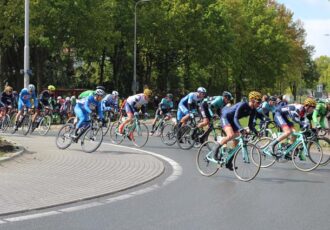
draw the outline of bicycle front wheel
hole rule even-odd
[[[298,170],[306,172],[312,171],[318,167],[322,160],[323,154],[323,152],[321,146],[316,142],[311,140],[306,143],[307,147],[307,149],[304,148],[303,143],[298,144],[294,150],[293,151],[291,157],[292,157],[292,161],[294,165]]]
[[[110,117],[106,117],[105,120],[105,124],[103,125],[102,123],[102,128],[103,136],[105,136],[108,132],[110,128],[111,124]]]
[[[71,135],[73,134],[74,130],[74,126],[71,124],[65,124],[59,131],[56,138],[56,144],[59,149],[65,149],[69,147],[71,145],[72,141]]]
[[[212,161],[213,158],[214,160],[214,152],[213,152],[217,145],[219,145],[217,142],[213,141],[208,141],[204,143],[203,143],[199,149],[196,158],[196,163],[198,171],[203,175],[208,177],[214,175],[219,169],[220,165]]]
[[[23,117],[23,120],[21,124],[22,130],[23,135],[27,135],[29,133],[32,123],[32,116],[27,116],[27,115]]]
[[[178,131],[177,138],[177,142],[178,146],[182,149],[187,150],[191,149],[194,145],[195,144],[195,140],[192,137],[194,131],[191,126],[187,125],[183,125]]]
[[[50,129],[51,123],[51,118],[48,114],[47,116],[44,116],[40,122],[38,126],[37,130],[38,134],[43,136],[47,134]]]
[[[100,127],[90,127],[83,135],[81,138],[81,146],[83,151],[89,153],[91,153],[97,150],[101,144],[103,140],[103,135],[102,128]]]
[[[10,125],[11,122],[10,117],[7,113],[5,117],[3,117],[3,119],[1,129],[5,132]]]
[[[255,143],[254,144],[258,149],[259,147],[261,158],[261,163],[260,167],[262,168],[266,168],[271,166],[275,163],[276,159],[275,156],[272,155],[265,152],[265,147],[266,149],[273,139],[269,137],[262,137]],[[258,159],[254,159],[255,154],[252,154],[252,159],[253,163],[258,164]]]
[[[113,123],[112,124],[110,128],[110,139],[112,143],[117,144],[121,144],[123,140],[123,135],[119,133],[119,127],[120,123],[121,122],[117,121]]]
[[[132,140],[135,146],[140,147],[140,148],[144,146],[147,142],[149,137],[149,131],[147,127],[144,123],[139,123],[141,124],[137,125],[133,131],[133,138]]]
[[[161,134],[161,139],[163,143],[169,146],[171,146],[175,144],[176,142],[176,135],[177,129],[175,124],[171,123],[167,123],[162,127]]]
[[[236,177],[240,180],[243,181],[249,181],[255,178],[259,172],[260,171],[261,159],[260,150],[255,145],[251,143],[247,143],[247,144],[239,148],[239,150],[235,153],[233,161],[234,172]]]

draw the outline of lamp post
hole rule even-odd
[[[140,0],[135,3],[135,9],[134,14],[135,18],[134,23],[134,66],[133,80],[133,84],[132,88],[133,94],[136,94],[137,85],[136,78],[136,60],[137,46],[136,42],[137,43],[136,39],[137,35],[137,7],[139,3],[148,2],[152,0]]]
[[[26,89],[29,83],[30,64],[30,59],[29,52],[30,54],[29,43],[29,6],[30,0],[25,0],[25,34],[24,39],[25,37],[24,54],[24,86]]]

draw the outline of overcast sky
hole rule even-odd
[[[306,39],[308,44],[315,46],[315,51],[314,58],[318,57],[322,55],[326,55],[330,57],[330,0],[276,0],[280,3],[285,4],[287,8],[294,12],[294,20],[298,19],[302,20],[304,24],[304,27],[307,33]]]

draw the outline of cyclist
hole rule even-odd
[[[327,115],[330,110],[330,100],[328,99],[324,99],[326,100],[320,100],[318,101],[315,109],[312,116],[312,120],[315,127],[315,128],[319,129],[322,128],[326,128],[325,121],[325,119]]]
[[[215,151],[215,159],[219,158],[218,157],[218,152],[221,146],[225,145],[227,143],[232,140],[240,134],[238,133],[243,133],[251,131],[257,133],[254,127],[254,121],[256,114],[256,109],[260,106],[261,102],[262,95],[256,91],[251,91],[248,96],[248,101],[242,101],[237,103],[232,106],[225,109],[224,110],[221,116],[221,120],[223,129],[225,131],[226,135],[220,142]],[[243,118],[249,116],[249,120],[248,124],[249,130],[244,130],[240,123],[239,119]],[[229,170],[233,170],[233,166],[232,162],[233,158],[227,162],[226,166]],[[239,143],[234,139],[234,147]]]
[[[274,115],[276,108],[275,106],[277,98],[273,96],[268,97],[267,95],[264,95],[262,99],[263,102],[262,103],[258,109],[257,107],[257,110],[256,119],[260,119],[259,128],[260,126],[260,130],[265,122],[269,123],[270,119],[271,120],[270,116],[270,112]]]
[[[94,90],[87,90],[83,92],[78,96],[78,99],[81,99],[95,94],[96,91]],[[98,86],[97,85],[96,90],[98,89],[102,89],[101,90],[105,91],[105,87],[103,86]]]
[[[283,140],[289,137],[291,133],[295,131],[292,123],[289,118],[293,121],[299,124],[301,128],[305,129],[309,127],[310,123],[307,116],[313,112],[316,106],[316,101],[312,98],[306,98],[303,105],[299,104],[291,104],[284,106],[276,108],[275,117],[275,121],[278,126],[282,128],[283,134],[271,142],[269,146],[272,151],[274,155],[276,155],[274,149],[277,144]],[[294,140],[294,137],[291,138],[291,144]]]
[[[158,105],[158,107],[155,113],[155,117],[153,121],[152,126],[151,135],[155,132],[154,128],[157,121],[160,117],[164,115],[166,117],[163,119],[167,120],[171,119],[171,111],[173,108],[173,94],[169,93],[165,96],[167,97],[162,98],[161,102]]]
[[[110,111],[110,110],[114,112],[118,112],[119,108],[118,97],[119,97],[119,93],[116,91],[112,91],[112,93],[105,96],[102,101],[102,105],[103,111]]]
[[[30,99],[33,99],[34,103],[34,108],[38,108],[38,101],[36,97],[35,88],[36,87],[32,84],[29,84],[27,88],[23,88],[20,93],[19,95],[18,104],[18,112],[16,116],[16,123],[14,127],[15,132],[16,131],[18,130],[18,126],[19,118],[23,113],[24,106],[25,107],[31,110],[31,106]],[[35,116],[34,115],[33,122],[35,118]]]
[[[0,106],[1,109],[0,118],[6,115],[7,111],[7,109],[13,108],[14,100],[13,92],[13,88],[9,86],[6,86],[4,90],[1,95]]]
[[[178,107],[177,115],[177,119],[179,122],[179,126],[180,128],[182,124],[186,124],[187,120],[188,122],[189,117],[193,118],[194,116],[194,114],[192,112],[193,107],[198,105],[198,103],[202,101],[205,97],[207,92],[205,88],[201,87],[200,86],[197,90],[197,92],[192,92],[190,93],[180,100]]]
[[[134,95],[127,98],[125,105],[125,110],[128,117],[119,127],[119,133],[122,134],[124,129],[125,125],[131,122],[132,121],[134,116],[138,116],[139,115],[138,111],[141,107],[142,112],[144,112],[146,116],[147,115],[146,110],[146,106],[148,103],[152,94],[152,92],[150,89],[146,88],[143,93]]]
[[[105,94],[104,90],[100,89],[96,89],[96,90],[93,95],[91,95],[82,99],[77,100],[77,103],[74,109],[76,115],[78,119],[78,121],[76,125],[75,136],[74,134],[73,138],[77,138],[81,132],[89,127],[89,121],[90,123],[89,115],[94,111],[96,111],[99,118],[99,119],[103,120],[103,116],[101,102]]]

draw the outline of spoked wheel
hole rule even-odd
[[[39,134],[40,135],[46,135],[50,129],[51,125],[51,118],[48,114],[47,116],[44,116],[39,123],[39,124],[36,130]]]
[[[5,132],[7,130],[11,123],[10,117],[7,113],[5,117],[3,117],[1,129]]]
[[[329,139],[325,137],[320,137],[322,138],[318,138],[317,142],[318,142],[322,149],[323,153],[322,161],[321,161],[320,165],[323,166],[327,165],[330,161],[330,139]]]
[[[119,134],[119,127],[120,123],[121,122],[117,121],[113,123],[112,124],[110,128],[110,139],[114,144],[118,144],[122,143],[123,139],[123,135]]]
[[[32,116],[27,115],[23,117],[23,120],[21,124],[22,131],[23,135],[27,135],[29,133],[32,123]]]
[[[161,139],[163,143],[169,146],[171,146],[175,144],[176,143],[176,139],[177,127],[175,124],[171,123],[167,123],[162,127],[161,134]]]
[[[89,153],[91,153],[97,150],[101,144],[103,139],[103,135],[102,128],[100,127],[90,127],[83,135],[81,138],[81,146],[83,151]]]
[[[183,125],[179,130],[177,136],[177,143],[180,148],[186,150],[190,149],[194,146],[195,142],[195,141],[192,137],[194,131],[190,125]]]
[[[143,147],[147,142],[149,137],[149,131],[147,127],[144,123],[140,123],[140,124],[136,126],[133,132],[133,138],[132,140],[135,146],[139,147]]]
[[[261,159],[260,150],[255,145],[251,143],[247,143],[247,144],[239,148],[239,149],[234,156],[233,162],[233,166],[235,175],[239,180],[244,181],[249,181],[255,178],[259,172],[260,171]]]
[[[219,145],[217,142],[213,141],[208,141],[201,145],[201,146],[198,151],[196,158],[196,162],[197,168],[200,173],[205,176],[211,176],[215,174],[219,169],[220,165],[214,161],[214,152],[215,148]]]
[[[71,124],[65,124],[59,131],[56,138],[56,144],[59,149],[65,149],[69,147],[71,145],[72,141],[71,135],[74,133],[74,126]]]
[[[305,144],[307,144],[307,153],[305,148],[303,147],[303,143],[298,144],[294,150],[293,151],[291,157],[292,157],[292,161],[294,165],[298,170],[306,172],[311,171],[318,167],[322,160],[323,154],[322,148],[321,147],[317,142],[313,141],[309,141]]]
[[[275,156],[267,154],[269,153],[265,151],[267,147],[271,142],[273,139],[269,137],[263,137],[259,139],[255,144],[256,147],[259,148],[261,157],[261,163],[260,167],[262,168],[266,168],[269,167],[274,164],[276,160]],[[252,154],[252,160],[257,166],[258,164],[258,159],[254,159],[254,155],[255,156],[257,155]]]
[[[11,132],[9,133],[14,134],[16,132],[14,128],[14,127],[16,123],[16,114],[18,113],[16,113],[11,117],[9,127],[7,128],[8,132]]]

